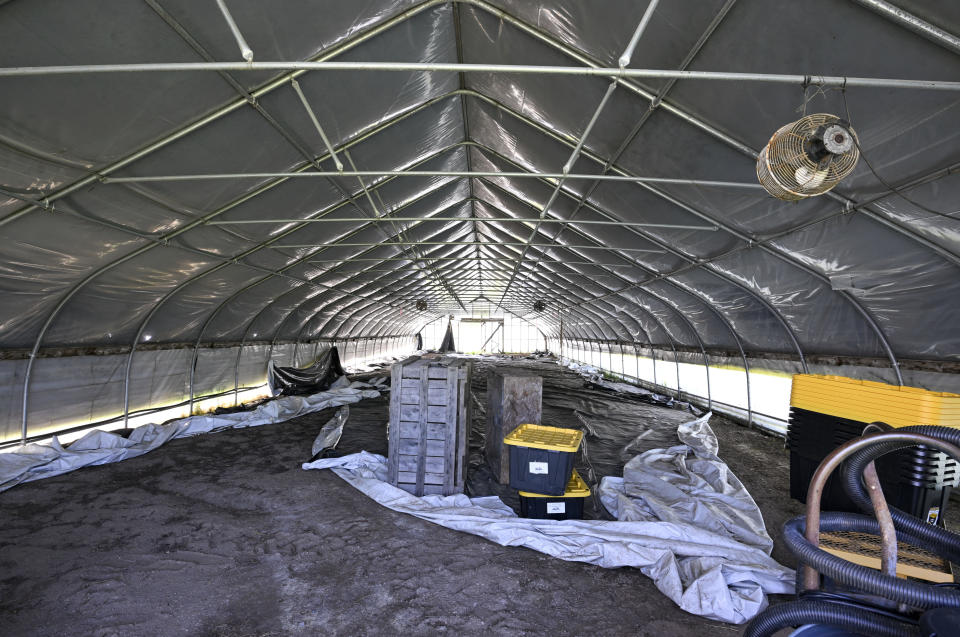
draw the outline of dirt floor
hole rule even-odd
[[[504,547],[382,508],[327,471],[301,471],[315,436],[334,411],[327,410],[275,425],[229,431],[174,441],[146,456],[18,486],[0,496],[0,635],[201,636],[502,634],[599,635],[738,635],[742,628],[704,620],[677,609],[636,569],[611,570],[553,559],[527,549]],[[777,542],[774,558],[793,565],[778,538],[781,524],[802,510],[788,495],[788,460],[780,440],[716,417],[710,422],[720,440],[720,454],[754,495]],[[376,453],[386,453],[385,436],[350,438],[351,423],[384,423],[388,420],[386,397],[353,405],[341,446],[346,453],[361,445]],[[681,411],[622,401],[624,413],[676,423],[690,417]],[[578,424],[574,411],[554,404],[550,387],[545,392],[545,422]],[[584,385],[578,377],[553,373],[570,387]],[[477,374],[476,392],[483,403],[483,374]],[[580,405],[585,410],[592,400],[588,391]]]

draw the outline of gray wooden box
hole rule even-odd
[[[393,365],[390,408],[389,449],[389,483],[418,496],[434,494],[447,495],[463,492],[465,479],[470,416],[470,383],[472,366],[469,360],[450,358],[439,360],[413,357]]]
[[[542,410],[542,378],[532,373],[514,368],[492,368],[488,371],[485,443],[485,456],[494,476],[500,484],[508,484],[510,479],[509,447],[503,443],[503,438],[519,425],[527,423],[541,424]]]

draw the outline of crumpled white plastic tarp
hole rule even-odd
[[[602,501],[619,520],[537,520],[520,518],[496,496],[471,498],[464,495],[416,497],[387,483],[387,460],[382,456],[365,452],[303,464],[304,469],[329,469],[383,506],[456,530],[478,535],[503,546],[524,546],[565,560],[586,562],[607,568],[636,567],[653,580],[658,589],[684,610],[708,618],[737,624],[746,622],[766,607],[766,593],[786,594],[794,591],[794,572],[773,560],[769,554],[773,543],[764,528],[760,512],[740,482],[716,455],[717,441],[707,422],[709,414],[679,427],[678,435],[685,444],[667,449],[655,449],[635,457],[625,469],[625,478],[605,478],[600,488]]]
[[[380,394],[365,383],[355,382],[348,385],[307,396],[288,396],[264,403],[253,410],[219,415],[199,415],[176,420],[163,425],[148,424],[135,428],[127,438],[110,432],[93,430],[68,446],[62,447],[55,435],[49,444],[29,444],[7,453],[0,454],[0,492],[20,483],[66,473],[82,467],[112,463],[145,454],[174,439],[230,428],[242,428],[276,423],[298,416],[332,407],[355,403],[365,398],[377,398]]]

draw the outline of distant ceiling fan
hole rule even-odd
[[[826,193],[853,171],[860,156],[856,134],[848,122],[834,115],[821,113],[809,115],[782,127],[774,134],[757,158],[757,175],[762,186],[773,196],[786,201],[795,201]]]

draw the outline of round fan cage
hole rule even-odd
[[[542,312],[546,310],[546,304],[543,300],[538,300],[533,303],[533,308],[535,312]]]
[[[842,126],[852,135],[854,142],[846,152],[831,155],[825,168],[813,160],[805,151],[805,144],[821,126],[840,123],[841,119],[835,115],[821,113],[806,116],[777,130],[760,154],[757,161],[757,174],[760,182],[770,194],[782,200],[795,201],[824,193],[830,190],[853,170],[859,158],[858,140],[855,131],[847,125]]]
[[[420,299],[416,301],[415,306],[418,311],[426,311],[428,307],[428,305],[426,301],[422,299]]]

